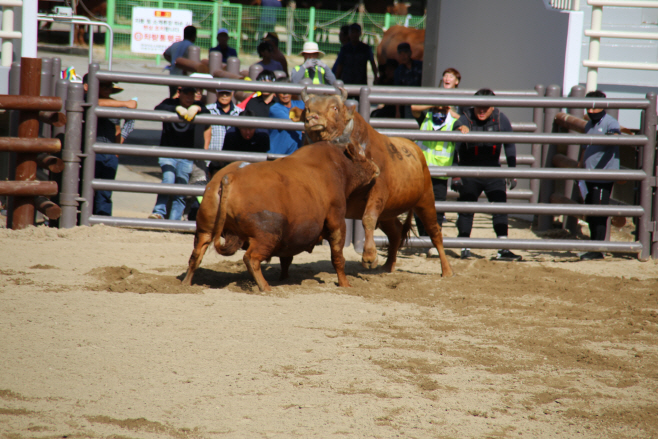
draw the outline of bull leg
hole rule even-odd
[[[250,241],[250,246],[243,258],[243,260],[248,270],[256,282],[261,292],[270,292],[272,291],[270,286],[265,279],[262,273],[261,268],[261,262],[267,258],[258,255],[256,251],[254,251],[254,242]]]
[[[382,231],[386,234],[389,243],[388,248],[388,253],[386,262],[383,268],[386,272],[394,272],[398,252],[402,242],[402,223],[396,218],[384,221],[380,221],[379,225]]]
[[[440,258],[442,273],[442,277],[451,277],[453,274],[452,270],[444,251],[442,232],[442,227],[438,224],[436,210],[432,193],[430,191],[430,196],[425,195],[419,204],[413,210],[420,219],[434,246],[438,251]]]
[[[210,233],[196,233],[194,241],[194,248],[189,260],[188,269],[185,277],[182,282],[183,285],[191,285],[194,273],[200,265],[203,257],[212,239]]]
[[[289,267],[291,266],[293,259],[293,257],[280,257],[281,272],[280,279],[281,280],[287,279],[289,276]]]
[[[341,287],[351,287],[349,282],[345,273],[345,260],[343,252],[346,236],[346,225],[343,215],[335,221],[328,221],[327,226],[330,232],[327,240],[329,241],[331,253],[331,260],[338,277],[338,285]]]

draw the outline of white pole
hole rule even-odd
[[[13,40],[9,38],[5,38],[2,42],[1,63],[2,67],[10,67],[13,60]],[[2,30],[8,32],[13,31],[14,13],[13,8],[5,8],[2,15]]]
[[[601,31],[602,18],[603,14],[603,10],[601,6],[593,6],[592,9],[591,30],[596,32]],[[600,51],[600,38],[598,37],[590,36],[589,55],[589,61],[595,62],[599,61]],[[586,91],[589,92],[597,89],[598,81],[598,67],[588,67],[587,74],[587,78]]]
[[[37,56],[37,43],[38,23],[37,19],[38,9],[38,0],[24,0],[22,10],[22,26],[21,30],[22,34],[21,49],[21,57],[36,58]]]

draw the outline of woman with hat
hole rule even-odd
[[[303,49],[300,53],[304,58],[304,63],[293,68],[291,75],[291,82],[298,83],[305,78],[310,78],[313,84],[328,84],[333,85],[336,80],[336,77],[328,66],[320,60],[325,54],[319,50],[318,44],[314,42],[304,42]]]

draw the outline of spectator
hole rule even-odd
[[[258,45],[257,49],[258,53],[262,60],[257,63],[263,67],[263,69],[273,71],[277,70],[284,71],[282,66],[280,62],[272,59],[272,47],[270,42],[264,41]]]
[[[98,118],[97,123],[97,133],[96,142],[103,143],[123,143],[122,132],[119,119]],[[99,95],[98,106],[118,108],[124,107],[132,109],[137,109],[137,102],[133,100],[122,101],[111,98],[112,94],[120,93],[123,89],[114,86],[113,82],[100,82],[99,87]],[[115,180],[119,161],[117,155],[113,154],[103,154],[97,153],[95,156],[95,178],[113,180]],[[104,190],[94,190],[93,211],[93,215],[112,216],[112,192]],[[83,76],[83,86],[86,94],[88,91],[88,73]]]
[[[271,129],[269,133],[270,139],[270,147],[269,152],[275,154],[290,154],[302,146],[303,138],[303,131]],[[304,102],[300,100],[292,100],[292,95],[289,93],[277,93],[278,102],[270,106],[270,117],[279,119],[290,120],[290,111],[292,107],[305,108]],[[276,82],[290,82],[287,78]]]
[[[233,104],[233,91],[226,89],[216,89],[217,101],[206,106],[210,113],[216,115],[224,115],[237,116],[244,110]],[[206,150],[217,151],[222,151],[227,128],[225,125],[211,125],[211,130],[204,131],[204,147]],[[210,161],[208,161],[206,166],[210,166]]]
[[[394,85],[394,73],[399,64],[397,60],[388,58],[385,64],[379,66],[380,72],[381,73],[378,79],[378,85]],[[397,106],[388,104],[380,104],[377,109],[373,110],[371,113],[371,117],[376,118],[395,118],[396,114]]]
[[[265,36],[262,41],[269,42],[271,46],[272,50],[272,59],[279,62],[282,66],[282,70],[288,74],[288,65],[287,60],[284,54],[280,51],[279,46],[279,40],[278,35],[274,32],[268,32]]]
[[[209,52],[217,51],[221,52],[222,56],[222,62],[225,63],[229,57],[238,57],[237,53],[235,49],[228,46],[229,36],[228,29],[224,28],[220,28],[218,32],[217,37],[218,45],[209,49]]]
[[[196,40],[197,30],[195,26],[185,26],[184,31],[183,40],[174,43],[165,50],[163,57],[171,64],[166,68],[170,71],[170,75],[182,76],[186,73],[181,69],[175,66],[176,59],[185,56],[188,48],[194,44]],[[170,94],[170,98],[172,98],[178,90],[178,86],[169,86]]]
[[[198,113],[210,113],[200,101],[195,101],[196,88],[192,87],[182,87],[179,91],[179,97],[166,99],[156,106],[155,110],[175,112],[185,121],[179,122],[163,122],[163,128],[160,142],[160,146],[164,146],[184,148],[193,148],[195,144],[195,125],[190,123]],[[193,160],[161,157],[158,161],[163,173],[162,182],[166,184],[188,184],[193,167]],[[185,207],[185,195],[175,195],[173,197],[168,219],[173,220],[180,220]],[[170,196],[165,194],[158,194],[155,206],[149,218],[154,219],[164,219]]]
[[[442,79],[439,85],[439,88],[444,88],[449,89],[458,88],[461,78],[459,71],[453,68],[448,68],[443,72]],[[420,113],[429,109],[431,109],[431,105],[412,105],[411,108],[414,117],[426,117]],[[457,106],[451,106],[450,110],[454,118],[459,118],[463,113],[463,109]]]
[[[340,29],[338,37],[339,38],[339,42],[341,46],[341,51],[344,46],[350,42],[349,35],[350,25],[343,25]],[[340,59],[338,56],[332,68],[332,71],[337,78],[336,72]],[[339,54],[340,56],[340,51]]]
[[[249,152],[266,153],[270,148],[270,141],[269,136],[266,131],[247,127],[233,127],[228,130],[225,138],[224,147],[225,151]],[[239,115],[239,117],[254,117],[255,115],[252,111],[246,110]],[[216,172],[217,168],[211,164],[211,176]]]
[[[395,71],[394,76],[394,85],[399,86],[421,86],[422,76],[422,61],[414,60],[411,59],[411,46],[407,43],[400,43],[397,48],[398,56],[400,64]],[[398,106],[396,113],[396,117],[409,118],[413,118],[410,107],[408,106]]]
[[[253,112],[256,117],[269,117],[269,111],[271,106],[276,102],[274,93],[266,92],[258,92],[255,97],[252,97],[246,105],[245,109]],[[269,70],[263,70],[256,79],[257,81],[270,82],[275,81],[275,76],[273,72]]]
[[[465,134],[471,131],[482,132],[512,132],[511,124],[508,118],[495,107],[476,106],[469,109],[458,119],[453,128]],[[506,202],[506,183],[504,178],[463,178],[455,177],[452,181],[452,188],[460,193],[458,201],[477,202],[480,195],[484,190],[489,202]],[[500,167],[499,160],[502,145],[492,142],[468,143],[464,142],[459,144],[457,159],[459,166],[490,167]],[[470,238],[474,213],[459,213],[457,222],[458,238]],[[493,228],[498,238],[507,240],[508,232],[508,214],[493,214]],[[504,145],[508,167],[516,167],[516,144],[508,143]],[[497,254],[496,259],[510,261],[520,260],[523,258],[507,249],[500,249]],[[474,95],[479,96],[494,96],[494,92],[489,89],[481,89]],[[468,259],[471,255],[469,248],[463,248],[461,252],[461,259]],[[516,179],[508,179],[510,190],[517,186]]]
[[[336,78],[340,79],[346,84],[368,85],[367,70],[367,66],[369,62],[373,72],[375,84],[378,80],[378,72],[372,49],[370,46],[360,41],[362,30],[359,24],[355,23],[350,26],[349,35],[349,43],[342,46],[337,58],[335,74]]]
[[[454,157],[455,147],[455,143],[447,141],[417,141],[429,166],[452,166]],[[421,125],[420,130],[433,132],[436,131],[452,131],[454,125],[457,120],[451,113],[448,106],[440,106],[438,107],[433,107],[427,113],[425,119]],[[446,201],[448,177],[432,177],[432,182],[435,201]],[[419,236],[428,236],[422,223],[416,216],[416,221]],[[437,219],[440,226],[444,221],[444,213],[437,213]],[[428,253],[429,256],[432,250],[437,251],[433,247]]]
[[[620,169],[620,150],[618,145],[599,145],[591,144],[581,146],[581,158],[578,164],[579,168],[616,170]],[[601,108],[589,108],[587,112],[589,119],[585,127],[586,134],[593,135],[621,135],[621,128],[617,120],[608,114]],[[586,191],[584,195],[585,204],[594,205],[605,205],[609,204],[614,181],[597,181],[585,181]],[[607,216],[589,216],[585,218],[589,225],[591,240],[604,241],[607,233]],[[580,256],[580,260],[593,260],[604,259],[603,252],[586,252]],[[606,94],[599,90],[588,92],[585,97],[596,98],[606,98]]]
[[[291,75],[291,82],[298,83],[304,78],[310,78],[313,84],[323,84],[330,83],[332,86],[337,79],[327,65],[319,60],[326,54],[319,50],[318,44],[314,42],[304,42],[303,49],[300,53],[304,58],[304,63],[293,68]]]

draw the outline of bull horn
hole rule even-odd
[[[346,89],[341,87],[339,87],[339,89],[341,93],[341,98],[343,103],[347,100],[348,96],[348,93]]]
[[[302,101],[306,103],[309,98],[308,93],[307,95],[306,87],[301,91],[300,95],[302,99]]]

